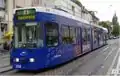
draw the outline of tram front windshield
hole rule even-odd
[[[43,35],[42,37],[43,33],[42,28],[40,25],[41,24],[35,23],[25,23],[21,24],[22,23],[18,24],[15,26],[14,33],[15,31],[14,40],[14,44],[15,48],[38,48],[43,47]]]

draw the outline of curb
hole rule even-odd
[[[3,73],[13,70],[14,69],[10,66],[4,68],[0,68],[0,74]]]

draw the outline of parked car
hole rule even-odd
[[[117,37],[113,37],[113,39],[117,39]]]

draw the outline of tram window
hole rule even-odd
[[[70,43],[76,44],[77,31],[75,27],[65,26],[63,24],[62,29],[62,43],[65,44],[72,44]]]
[[[39,26],[37,22],[37,24],[32,24],[30,23],[31,26],[29,26],[25,23],[23,24],[17,24],[15,27],[16,31],[15,29],[15,47],[18,48],[38,48],[43,47],[43,31],[41,26],[40,25]]]
[[[74,43],[75,45],[76,41],[76,36],[77,32],[76,28],[72,27],[70,27],[70,39],[71,39],[70,43]]]
[[[46,44],[48,47],[57,46],[58,44],[58,38],[59,40],[58,35],[58,24],[54,23],[47,23],[45,24],[46,30]]]
[[[43,36],[42,38],[43,34],[42,27],[38,25],[33,25],[31,26],[27,26],[25,27],[26,37],[26,41],[29,42],[33,43],[35,47],[39,47],[37,48],[42,47],[43,47]]]
[[[98,40],[98,36],[97,31],[94,31],[94,40],[97,41]]]
[[[76,29],[76,43],[79,44],[80,44],[80,38],[79,38],[81,33],[80,30],[80,28],[78,26]]]
[[[84,28],[82,34],[82,36],[83,44],[87,44],[88,42],[88,32],[87,28]]]
[[[43,47],[44,43],[43,42],[44,37],[43,34],[43,29],[41,25],[39,23],[40,26],[37,27],[36,36],[38,40],[38,42],[37,46],[39,47]]]
[[[93,36],[93,42],[96,43],[98,39],[97,28],[94,27],[92,32]]]
[[[21,31],[22,29],[19,25],[18,34],[18,41],[21,42],[22,40],[22,32]]]
[[[62,43],[65,44],[69,44],[71,41],[69,34],[69,29],[70,31],[69,26],[64,26],[63,24],[62,29]]]

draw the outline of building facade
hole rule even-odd
[[[2,38],[4,34],[7,30],[8,25],[7,24],[6,20],[6,16],[5,13],[6,15],[6,11],[5,8],[6,10],[5,0],[0,0],[0,39],[2,39]],[[2,40],[0,40],[1,43]]]

